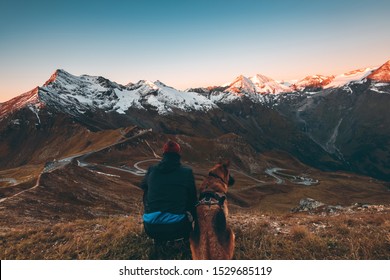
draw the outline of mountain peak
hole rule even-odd
[[[390,82],[390,60],[388,61],[370,74],[367,78],[373,80],[381,82]]]
[[[249,78],[242,75],[238,76],[233,82],[227,85],[228,88],[225,91],[230,92],[237,94],[247,93],[248,94],[276,94],[284,92],[291,92],[290,88],[278,82],[273,79],[261,74],[257,74],[254,76]]]
[[[255,87],[254,86],[251,80],[243,75],[238,75],[240,76],[236,77],[234,81],[228,85],[228,91],[235,93],[244,93],[242,92],[248,93],[252,93],[252,94],[256,93]]]
[[[335,76],[328,76],[316,74],[316,75],[307,76],[293,85],[293,88],[297,90],[303,90],[306,88],[323,88],[334,80]]]
[[[229,84],[232,85],[236,83],[245,83],[250,81],[249,78],[241,74],[242,75],[237,76],[234,80],[234,81]]]
[[[284,92],[291,92],[290,88],[282,84],[267,76],[261,74],[257,74],[254,76],[249,78],[250,80],[253,84],[257,93],[264,94],[276,94]]]
[[[70,77],[74,76],[72,75],[66,71],[62,69],[57,69],[51,76],[44,84],[44,86],[47,86],[51,84],[56,81],[59,77],[65,78],[66,77]]]
[[[12,99],[6,102],[2,103],[1,102],[0,111],[0,119],[9,113],[20,109],[26,106],[31,105],[40,106],[40,102],[38,94],[39,92],[39,87],[35,87],[35,88]]]
[[[267,76],[260,74],[256,74],[256,75],[250,78],[251,81],[252,79],[252,82],[257,83],[263,83],[275,81],[273,79]]]

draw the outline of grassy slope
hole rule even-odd
[[[236,234],[235,259],[390,259],[390,210],[367,209],[363,211],[329,216],[301,214],[273,215],[234,214],[229,220]],[[0,231],[0,259],[148,259],[153,243],[143,232],[140,216],[133,217],[116,217],[95,219],[87,221],[83,220],[51,226],[29,227],[21,226],[16,228]],[[189,259],[191,255],[171,254],[170,259]]]

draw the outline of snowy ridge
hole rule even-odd
[[[283,93],[292,92],[292,89],[283,82],[279,82],[273,79],[263,75],[259,74],[251,77],[246,77],[242,75],[238,76],[233,82],[225,84],[219,88],[223,90],[216,90],[210,87],[210,92],[209,96],[211,101],[218,103],[230,103],[236,100],[240,100],[244,97],[248,98],[254,102],[263,103],[267,102],[272,99],[276,98],[277,94]]]
[[[252,81],[248,78],[242,75],[241,75],[235,79],[232,83],[228,85],[228,89],[226,91],[240,96],[243,93],[255,94],[256,92],[255,86]]]
[[[372,81],[371,89],[379,93],[388,93],[388,84],[390,80],[390,60],[378,68],[369,68],[359,69],[335,76],[325,76],[319,75],[309,76],[299,81],[288,82],[275,80],[266,76],[258,74],[251,77],[239,76],[231,82],[224,85],[204,88],[195,88],[185,91],[180,91],[166,85],[159,81],[154,82],[143,80],[136,83],[130,83],[124,86],[99,76],[91,76],[87,75],[75,76],[63,70],[57,70],[42,87],[38,87],[6,102],[0,104],[0,119],[12,112],[27,107],[36,115],[39,123],[39,116],[40,108],[48,105],[60,111],[74,115],[92,111],[102,110],[106,112],[115,112],[119,114],[127,114],[129,109],[150,110],[154,111],[161,115],[174,113],[178,111],[190,112],[195,111],[207,111],[220,108],[217,104],[224,103],[231,103],[246,98],[258,103],[274,103],[280,100],[281,94],[297,92],[308,95],[315,94],[323,89],[334,88],[342,88],[351,92],[350,84],[363,83],[368,80]]]
[[[355,81],[360,81],[370,75],[375,68],[362,68],[364,69],[360,69],[352,71],[339,75],[335,76],[331,83],[327,84],[324,88],[334,88],[341,87]]]
[[[45,103],[49,103],[58,107],[67,108],[72,111],[76,110],[80,113],[84,113],[87,110],[101,109],[107,112],[115,111],[120,114],[125,114],[129,108],[145,109],[152,107],[160,114],[167,114],[173,112],[173,110],[192,111],[196,110],[205,111],[218,107],[214,103],[205,97],[193,92],[182,92],[169,87],[158,81],[154,82],[142,80],[135,84],[131,83],[125,86],[112,82],[102,77],[90,76],[87,75],[77,76],[72,75],[63,70],[57,70],[43,87],[39,89],[39,96]]]
[[[268,77],[263,75],[258,74],[252,77],[246,77],[242,75],[236,78],[233,82],[229,84],[224,84],[227,88],[224,92],[229,92],[235,94],[239,96],[243,94],[276,94],[286,92],[291,92],[290,87],[284,85]]]
[[[204,89],[197,89],[208,94],[211,101],[218,103],[230,103],[236,100],[241,100],[244,96],[255,102],[267,103],[270,101],[277,101],[281,93],[288,93],[299,92],[310,95],[315,94],[323,89],[334,88],[346,88],[350,90],[349,83],[362,83],[371,78],[376,84],[380,81],[385,82],[390,81],[390,60],[379,68],[365,68],[352,71],[335,76],[335,75],[328,76],[318,75],[308,76],[301,80],[288,82],[284,81],[277,81],[263,75],[258,74],[252,77],[246,77],[242,75],[238,76],[233,82],[227,83],[220,87],[210,87],[208,92]],[[384,92],[376,87],[382,87],[373,85],[372,90],[379,92]]]
[[[284,85],[270,78],[263,75],[258,74],[253,77],[249,78],[255,86],[256,92],[262,94],[277,94],[287,92],[292,92],[291,88]]]
[[[295,90],[300,91],[306,90],[311,88],[324,89],[333,88],[337,88],[345,86],[353,82],[360,82],[373,72],[377,68],[364,68],[355,70],[335,76],[333,75],[329,76],[319,75],[308,76],[292,85],[291,88]]]
[[[323,88],[334,80],[334,76],[314,75],[312,76],[308,76],[292,85],[292,88],[296,90],[300,91],[304,90],[308,88]]]
[[[389,83],[390,81],[390,60],[388,61],[380,67],[371,73],[367,78],[380,82],[384,82]]]
[[[155,95],[147,95],[147,103],[157,108],[157,109],[160,114],[164,114],[168,112],[172,112],[172,109],[175,108],[184,111],[190,111],[194,110],[199,111],[207,111],[217,107],[214,103],[205,97],[194,92],[185,92],[179,91],[171,87],[165,85],[158,81],[153,84],[158,93]]]
[[[40,103],[38,96],[38,86],[37,88],[18,96],[6,102],[0,104],[0,119],[1,119],[6,115],[10,113],[20,109],[26,106],[33,106],[37,108],[37,109],[42,106],[44,105]]]

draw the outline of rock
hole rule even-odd
[[[324,203],[317,201],[311,198],[304,198],[300,200],[299,204],[300,205],[296,208],[292,210],[296,210],[292,212],[310,211],[318,208],[325,205]]]

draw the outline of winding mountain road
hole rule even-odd
[[[265,170],[265,173],[275,178],[276,180],[276,184],[283,184],[285,183],[285,179],[289,180],[291,183],[301,185],[309,186],[318,184],[319,182],[318,180],[307,177],[303,176],[305,175],[300,176],[292,175],[281,172],[279,172],[287,169],[279,168],[269,168]]]
[[[143,130],[131,137],[123,139],[99,149],[84,153],[71,156],[55,161],[47,162],[41,173],[40,173],[34,186],[12,195],[8,197],[2,198],[0,199],[0,203],[12,198],[16,197],[26,192],[36,189],[40,184],[41,175],[45,173],[49,173],[60,168],[62,168],[72,162],[72,160],[77,159],[79,166],[86,167],[91,165],[82,161],[84,159],[92,154],[114,146],[120,144],[124,143],[128,141],[141,136],[147,133],[153,131],[150,129],[146,129],[148,130]],[[9,182],[18,182],[12,178],[8,178],[6,179],[0,179]],[[130,172],[123,169],[114,167],[110,167],[122,171]],[[137,176],[143,176],[142,174]]]
[[[140,161],[134,164],[134,168],[135,168],[141,172],[145,173],[143,174],[145,175],[147,171],[147,170],[144,169],[139,167],[139,164],[146,163],[144,162],[156,161],[160,161],[160,159],[156,159],[158,158],[154,159],[151,159]]]
[[[272,177],[274,177],[276,180],[276,184],[283,184],[284,182],[284,180],[276,174],[277,171],[284,170],[280,168],[270,168],[265,170],[265,173]]]
[[[151,131],[152,130],[145,130],[133,136],[106,146],[102,148],[84,153],[71,156],[56,161],[48,162],[40,173],[34,186],[8,197],[0,199],[0,203],[37,188],[40,184],[41,175],[45,173],[49,173],[57,169],[62,168],[70,163],[76,158],[78,166],[86,168],[93,167],[102,167],[132,174],[141,177],[146,175],[147,170],[138,166],[141,164],[154,161],[160,161],[161,157],[156,154],[148,143],[147,144],[152,151],[155,158],[139,161],[135,163],[133,168],[129,167],[122,168],[113,166],[90,163],[83,161],[89,156],[103,150],[128,141],[141,136]],[[282,184],[285,182],[284,178],[286,178],[290,181],[295,184],[310,185],[317,184],[319,180],[313,180],[313,179],[301,176],[296,176],[279,172],[285,169],[275,167],[266,169],[265,173],[276,179],[276,184]],[[242,175],[258,183],[265,184],[269,182],[262,181],[239,170],[235,169],[231,169],[231,171]],[[9,182],[13,184],[17,184],[16,180],[12,178],[2,178],[0,182]],[[113,174],[105,174],[110,176]]]

